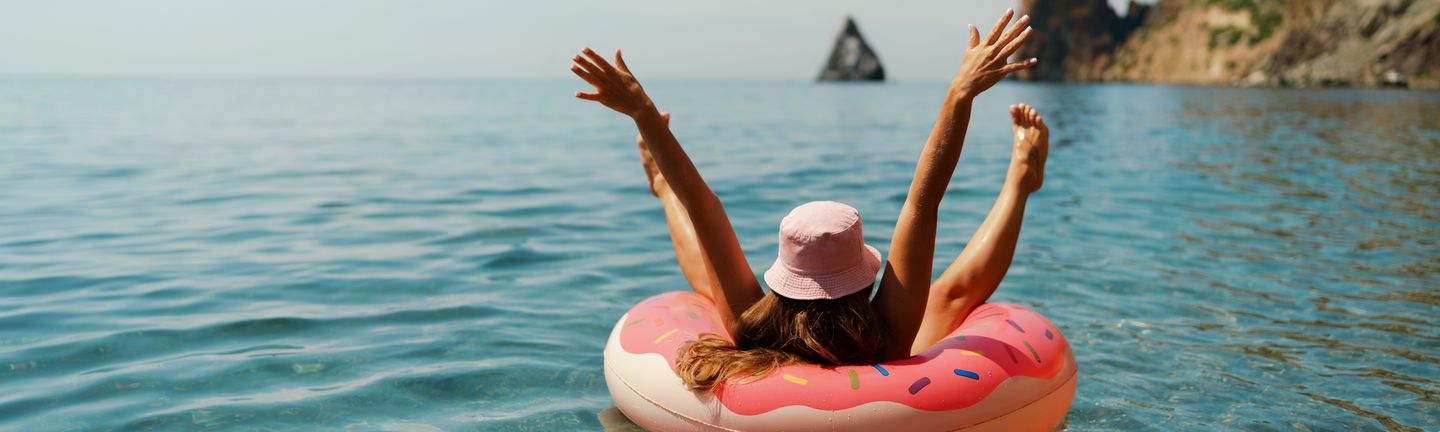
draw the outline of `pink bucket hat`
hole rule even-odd
[[[863,242],[862,223],[857,210],[850,206],[832,201],[818,201],[804,204],[792,210],[781,222],[779,237],[779,255],[774,265],[764,273],[764,279],[772,291],[787,298],[803,300],[834,299],[863,290],[873,284],[881,264],[880,252]]]

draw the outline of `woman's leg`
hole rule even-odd
[[[699,246],[694,228],[684,208],[675,197],[672,195],[659,197],[664,208],[672,242],[676,255],[677,260],[686,279],[694,291],[712,301],[715,300],[713,278],[709,274],[708,260]]]
[[[1011,164],[1004,186],[992,209],[959,256],[931,286],[922,321],[911,350],[917,352],[928,348],[959,326],[975,308],[984,303],[993,293],[1005,275],[1012,261],[1021,227],[1026,202],[1029,194],[1039,189],[1043,181],[1043,170],[1048,151],[1048,130],[1039,114],[1030,106],[1021,104],[1010,107],[1014,123],[1015,141]]]
[[[695,230],[683,205],[674,194],[669,185],[661,175],[641,138],[637,138],[637,143],[651,192],[660,200],[665,214],[677,260],[686,279],[694,291],[710,300],[714,301],[712,278],[708,273],[707,260],[698,243]],[[670,113],[662,113],[662,117],[668,123]]]

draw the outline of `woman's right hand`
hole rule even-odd
[[[595,101],[611,109],[633,118],[649,109],[654,110],[653,104],[626,64],[619,49],[615,54],[615,61],[617,66],[613,66],[597,53],[587,47],[583,52],[572,57],[571,71],[595,87],[596,92],[576,92],[575,96],[580,99]]]
[[[959,71],[952,82],[950,89],[954,95],[965,98],[972,98],[995,85],[1008,74],[1034,66],[1038,60],[1034,58],[1006,64],[1008,60],[1032,34],[1032,29],[1028,27],[1029,19],[1028,15],[1020,17],[1012,28],[1005,30],[1015,11],[1007,9],[985,40],[981,41],[981,36],[974,25],[969,25],[970,41]]]

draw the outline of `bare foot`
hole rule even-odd
[[[1043,185],[1044,167],[1048,153],[1048,127],[1044,124],[1042,116],[1032,107],[1026,104],[1017,104],[1010,107],[1015,137],[1009,178],[1018,181],[1022,189],[1027,192],[1037,191]]]
[[[663,193],[669,192],[667,183],[661,174],[644,142],[643,137],[637,135],[637,146],[639,150],[642,164],[647,176],[647,183],[653,196],[659,197]],[[662,111],[661,116],[667,126],[670,119],[670,114]]]

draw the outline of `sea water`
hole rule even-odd
[[[598,414],[611,405],[602,372],[602,348],[615,320],[635,302],[658,292],[688,289],[673,257],[661,209],[644,184],[631,121],[571,95],[579,80],[265,80],[12,78],[0,80],[0,430],[566,430],[602,428]],[[1072,342],[1081,377],[1067,426],[1073,430],[1355,429],[1440,430],[1440,94],[1357,90],[1296,90],[1003,83],[976,100],[965,147],[940,213],[937,273],[960,251],[989,208],[1004,176],[1012,141],[1006,105],[1031,102],[1051,124],[1052,140],[1045,186],[1030,199],[1014,265],[993,299],[1029,306],[1049,316]],[[865,218],[867,240],[883,251],[943,94],[944,83],[860,85],[654,81],[647,86],[706,179],[724,202],[754,271],[762,272],[774,259],[778,221],[794,206],[812,200],[837,200],[856,206]]]

